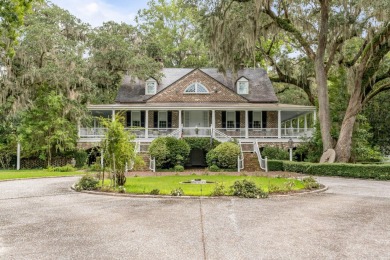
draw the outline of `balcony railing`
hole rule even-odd
[[[145,139],[152,139],[164,136],[173,136],[178,138],[183,137],[209,137],[213,135],[215,137],[216,133],[222,136],[232,138],[246,138],[246,128],[218,128],[214,129],[210,127],[184,127],[182,128],[151,128],[147,129],[141,128],[124,128],[128,131],[136,136],[136,138]],[[311,137],[313,130],[312,128],[281,128],[281,134],[280,138],[292,138]],[[278,138],[278,128],[263,128],[259,129],[247,128],[248,138]],[[107,128],[79,128],[79,138],[84,139],[103,138]]]

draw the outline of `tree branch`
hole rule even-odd
[[[262,11],[266,14],[274,21],[278,27],[286,31],[286,32],[290,32],[294,37],[303,47],[310,59],[315,60],[316,56],[316,55],[310,46],[310,45],[302,35],[302,33],[296,28],[293,25],[289,19],[284,19],[279,17],[268,7],[267,7]]]

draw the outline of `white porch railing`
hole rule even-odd
[[[256,140],[253,147],[254,147],[254,151],[257,155],[260,166],[260,168],[264,170],[266,172],[268,172],[268,166],[267,157],[266,157],[263,159],[260,152],[257,140]]]
[[[222,128],[202,127],[180,127],[178,128],[150,128],[146,129],[142,128],[124,128],[128,131],[136,136],[136,138],[152,139],[164,136],[172,136],[177,138],[184,137],[208,137],[212,136],[222,142],[231,140],[233,138],[247,138],[251,139],[260,138],[279,138],[278,133],[278,128],[261,128],[257,129],[251,128],[248,129],[248,136],[246,136],[246,128]],[[281,128],[281,134],[280,138],[285,139],[291,138],[312,137],[313,128]],[[79,137],[83,139],[104,138],[106,128],[79,128]]]
[[[182,131],[183,135],[181,136],[186,137],[210,137],[212,132],[211,128],[209,127],[183,127]]]

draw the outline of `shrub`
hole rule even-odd
[[[184,171],[184,167],[181,165],[177,165],[174,167],[174,171],[177,172],[183,172]]]
[[[256,185],[253,181],[248,181],[244,179],[245,180],[239,181],[235,181],[235,183],[231,187],[233,191],[233,195],[236,196],[246,198],[265,198],[269,195],[263,191],[259,188]]]
[[[99,182],[97,179],[90,175],[84,175],[76,185],[76,189],[87,190],[93,190],[97,189],[97,184],[98,186]]]
[[[192,149],[199,149],[203,150],[207,152],[214,148],[221,143],[215,139],[212,140],[212,142],[210,142],[210,138],[208,137],[201,138],[197,137],[187,137],[182,139],[189,144],[191,150]]]
[[[289,180],[283,184],[284,190],[289,191],[293,190],[295,186],[295,182],[293,180]]]
[[[180,188],[179,188],[172,190],[171,193],[172,196],[182,196],[184,195],[184,191]]]
[[[283,161],[272,160],[268,160],[268,170],[271,171],[283,171]]]
[[[357,178],[372,179],[390,180],[390,165],[382,164],[384,165],[370,164],[372,165],[364,164],[336,163],[328,164],[330,163],[303,163],[297,162],[283,161],[283,170],[286,171],[297,172],[310,175],[336,176]]]
[[[156,168],[162,168],[168,161],[169,150],[168,149],[165,138],[155,138],[151,143],[148,149],[150,156],[156,160]]]
[[[177,139],[173,137],[166,137],[166,144],[168,148],[169,152],[168,157],[169,166],[172,167],[175,165],[184,165],[184,158],[188,158],[188,157],[190,153],[190,148],[189,144],[182,139]]]
[[[226,142],[220,144],[214,149],[209,152],[206,156],[206,160],[208,165],[210,166],[214,164],[213,162],[215,162],[218,167],[222,168],[233,169],[237,168],[237,157],[239,156],[240,152],[240,148],[237,144],[230,142]]]
[[[151,190],[150,194],[153,195],[159,195],[160,191],[159,189],[154,189],[152,190]]]
[[[210,166],[209,169],[211,172],[216,172],[220,171],[220,168],[216,165],[214,164]]]
[[[120,193],[125,193],[126,192],[126,188],[123,186],[118,186],[117,191]]]
[[[149,147],[149,153],[152,157],[156,158],[156,168],[163,168],[168,169],[173,167],[176,165],[184,165],[184,159],[188,158],[190,151],[190,147],[185,141],[181,139],[177,139],[173,137],[162,137],[154,139]]]
[[[74,152],[73,157],[74,157],[76,162],[75,167],[77,168],[81,168],[86,164],[88,156],[88,153],[86,151],[82,150],[78,150]]]
[[[96,162],[92,164],[91,165],[89,168],[90,171],[101,171],[102,169],[101,165],[99,165],[101,164]]]
[[[320,185],[319,184],[314,178],[310,176],[310,177],[303,178],[302,180],[305,187],[305,189],[309,189],[310,190],[314,189],[318,189]]]
[[[263,157],[267,157],[268,159],[275,160],[288,160],[289,158],[289,152],[281,148],[277,147],[265,147],[262,151],[261,153]]]
[[[222,196],[226,195],[226,193],[225,186],[223,184],[219,184],[218,181],[215,185],[214,189],[211,194],[211,196]]]
[[[145,163],[144,159],[141,156],[137,155],[136,154],[134,161],[133,170],[140,170],[144,168],[146,164]]]
[[[72,165],[67,164],[67,165],[60,167],[49,167],[48,170],[54,172],[72,172],[76,170]]]
[[[277,193],[282,191],[282,188],[281,190],[280,186],[273,184],[269,184],[268,189],[268,193]]]

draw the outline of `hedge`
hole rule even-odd
[[[334,176],[369,179],[390,180],[390,164],[381,164],[383,165],[373,164],[370,165],[366,164],[357,164],[335,163],[331,164],[327,163],[319,164],[321,163],[294,162],[286,161],[268,160],[268,169],[271,171],[281,171],[296,172],[311,175]]]

